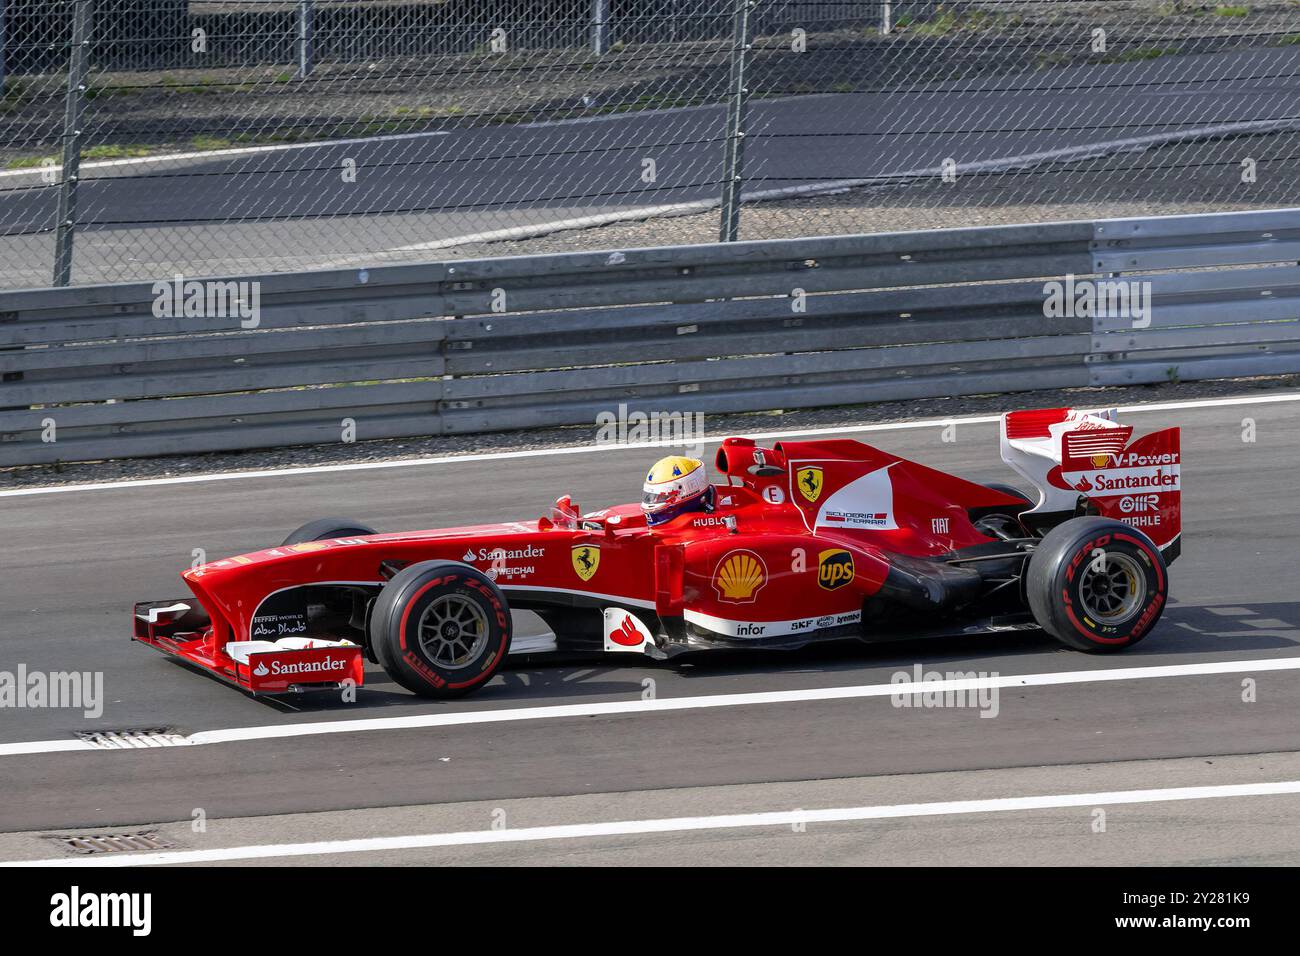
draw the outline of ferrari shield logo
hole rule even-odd
[[[572,545],[571,559],[574,571],[582,581],[589,581],[597,572],[600,562],[600,546],[595,544]]]
[[[821,466],[810,466],[798,469],[796,473],[796,485],[802,497],[810,503],[815,503],[821,495],[823,484],[823,472]]]

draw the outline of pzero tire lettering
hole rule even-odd
[[[377,599],[370,620],[370,641],[380,664],[398,684],[424,697],[449,698],[470,692],[488,681],[507,656],[511,635],[511,618],[507,603],[492,581],[472,566],[447,561],[430,561],[409,565],[387,582]]]
[[[1083,517],[1064,522],[1046,535],[1030,559],[1025,589],[1034,618],[1045,631],[1072,648],[1093,652],[1111,652],[1134,645],[1151,631],[1167,603],[1167,579],[1161,554],[1144,534],[1111,518]]]

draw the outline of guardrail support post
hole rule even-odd
[[[724,141],[724,154],[720,232],[720,242],[737,241],[739,232],[741,194],[743,183],[744,139],[746,133],[746,118],[748,95],[746,73],[751,47],[750,15],[754,4],[753,0],[736,0],[733,19],[733,44],[731,53],[727,119]]]
[[[305,79],[312,73],[313,66],[314,24],[312,0],[299,0],[297,15],[297,42],[298,78]]]
[[[890,35],[893,26],[892,19],[892,3],[888,0],[883,0],[881,12],[881,26],[880,31],[882,35]]]
[[[7,0],[0,0],[0,95],[4,92],[6,77],[6,61],[5,57],[6,39],[6,10]]]
[[[55,258],[52,283],[57,286],[70,285],[72,268],[77,194],[82,135],[82,111],[85,101],[91,10],[92,0],[75,0],[69,61],[63,133],[62,170],[58,202]]]
[[[609,0],[591,0],[591,40],[592,52],[598,56],[604,55],[609,50]]]

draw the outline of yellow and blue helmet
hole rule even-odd
[[[669,520],[684,512],[702,507],[710,485],[704,463],[697,459],[681,456],[668,456],[655,463],[649,471],[643,486],[642,509],[646,513],[648,525],[655,525]]]

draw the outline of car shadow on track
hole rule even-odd
[[[1247,650],[1274,650],[1300,646],[1300,602],[1258,602],[1238,605],[1202,605],[1170,604],[1155,632],[1124,657],[1216,653]]]
[[[365,711],[395,707],[458,707],[540,706],[551,701],[597,698],[635,699],[641,697],[651,679],[659,696],[683,696],[681,685],[708,679],[790,677],[792,687],[815,686],[850,675],[872,683],[890,679],[881,670],[950,665],[1005,672],[1084,670],[1115,666],[1141,666],[1144,660],[1173,658],[1290,649],[1300,646],[1300,602],[1207,606],[1171,604],[1155,632],[1134,649],[1119,655],[1088,655],[1069,650],[1042,632],[1026,631],[975,637],[933,638],[873,645],[850,640],[785,651],[714,651],[684,655],[667,664],[601,655],[534,655],[512,658],[492,682],[471,697],[439,705],[406,692],[377,667],[367,668],[366,681],[355,702],[344,702],[337,693],[306,694],[285,700],[262,699],[279,710],[319,713]],[[726,692],[773,689],[770,681],[759,687],[726,686]],[[691,694],[707,691],[702,687],[689,689]]]

